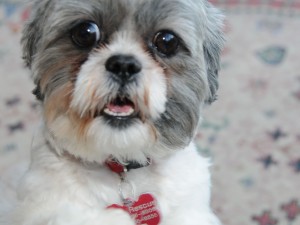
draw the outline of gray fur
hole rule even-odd
[[[211,93],[208,99],[205,100],[209,103],[212,103],[216,98],[216,94],[218,87],[218,72],[220,68],[220,56],[222,48],[223,48],[224,40],[222,33],[223,20],[224,18],[220,13],[220,12],[207,3],[207,15],[206,34],[206,38],[203,45],[204,51],[204,56],[206,61],[209,84]]]
[[[33,58],[36,53],[41,41],[43,32],[43,26],[46,22],[47,18],[50,14],[53,8],[53,1],[41,0],[42,1],[38,1],[34,2],[35,6],[35,8],[30,19],[27,23],[23,31],[23,36],[21,40],[21,41],[23,48],[23,58],[27,67],[31,68]]]
[[[89,0],[85,1],[73,0],[39,0],[34,2],[33,15],[25,27],[22,40],[23,48],[23,55],[26,63],[32,70],[35,83],[38,84],[43,75],[65,59],[77,57],[82,64],[89,56],[90,52],[83,52],[75,48],[69,39],[68,32],[71,26],[79,20],[93,20],[100,26],[104,34],[104,42],[109,44],[110,37],[128,21],[134,25],[135,33],[143,40],[146,47],[156,61],[165,68],[170,77],[170,89],[168,93],[167,111],[158,120],[153,122],[159,133],[159,144],[173,149],[186,146],[192,138],[200,116],[200,107],[204,101],[211,103],[215,98],[218,87],[218,76],[220,52],[224,41],[222,35],[222,15],[206,1],[196,0],[117,0],[110,1],[100,0]],[[182,38],[183,45],[175,57],[167,58],[159,56],[151,46],[151,42],[154,34],[161,29],[171,29]],[[42,94],[47,97],[58,87],[72,79],[70,72],[75,65],[71,63],[54,72]],[[208,74],[209,94],[207,97],[206,82],[201,74]]]

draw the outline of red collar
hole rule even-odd
[[[146,164],[141,164],[135,161],[127,161],[127,162],[123,164],[121,163],[117,160],[113,158],[112,159],[108,159],[105,163],[110,170],[116,173],[120,174],[126,172],[127,172],[133,169],[137,169],[149,166],[151,164],[151,160],[149,159]]]

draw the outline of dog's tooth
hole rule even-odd
[[[105,108],[104,111],[106,114],[111,115],[112,112],[107,108]]]
[[[132,115],[134,113],[134,109],[132,107],[128,112],[124,113],[126,112],[116,113],[111,111],[107,108],[104,109],[104,113],[106,113],[106,114],[111,116],[126,117]]]
[[[126,113],[121,113],[118,115],[123,116],[129,116],[133,114],[134,112],[133,108],[131,108],[130,111],[129,111]]]

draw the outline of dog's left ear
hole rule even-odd
[[[220,55],[224,44],[223,29],[223,25],[224,17],[219,10],[218,10],[209,3],[206,3],[207,22],[205,29],[205,38],[203,44],[204,57],[206,62],[208,81],[210,91],[205,103],[211,103],[216,100],[217,96],[216,94],[218,87],[218,72],[220,68]]]
[[[23,59],[27,67],[31,68],[32,63],[34,60],[35,55],[37,52],[38,46],[40,45],[40,41],[42,37],[44,24],[47,19],[53,8],[54,1],[50,0],[31,0],[31,5],[32,3],[30,17],[24,26],[21,40],[21,44],[23,49]]]

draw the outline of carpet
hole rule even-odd
[[[213,3],[221,7],[226,15],[225,30],[227,43],[222,56],[222,69],[220,73],[220,85],[218,101],[206,108],[203,122],[196,136],[196,142],[200,153],[212,158],[213,197],[212,202],[214,210],[225,225],[300,225],[300,122],[299,118],[300,112],[300,40],[300,1],[296,0],[218,0],[214,0]],[[0,1],[0,189],[13,190],[29,163],[29,152],[32,138],[39,124],[40,117],[36,101],[30,92],[33,88],[28,71],[23,66],[19,42],[22,25],[28,16],[29,10],[19,1]]]

